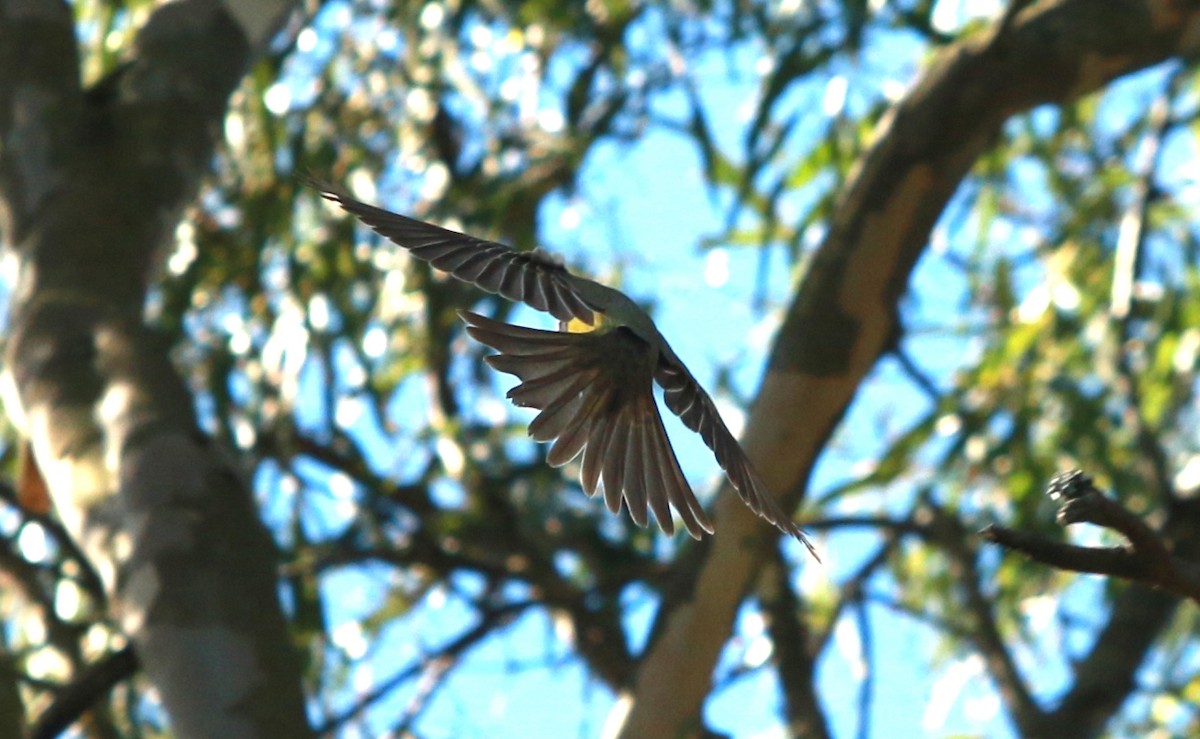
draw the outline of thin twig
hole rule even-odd
[[[412,664],[376,685],[373,689],[361,697],[355,704],[338,715],[327,719],[317,730],[317,734],[324,735],[330,733],[376,702],[388,696],[401,685],[419,676],[436,673],[442,678],[460,656],[498,629],[508,624],[522,612],[537,603],[533,601],[521,601],[504,605],[481,613],[479,623],[433,653],[417,660]]]

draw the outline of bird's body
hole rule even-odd
[[[558,467],[582,454],[581,484],[591,496],[602,482],[606,504],[616,514],[624,501],[637,525],[647,526],[651,510],[664,532],[674,533],[671,507],[694,538],[714,530],[682,473],[663,426],[653,395],[653,382],[663,387],[665,404],[690,429],[699,433],[744,501],[755,513],[805,544],[816,557],[811,544],[793,520],[782,511],[719,416],[712,401],[659,332],[650,316],[624,293],[567,271],[561,261],[540,250],[523,252],[396,214],[354,199],[320,183],[313,183],[325,198],[335,202],[383,236],[436,267],[481,288],[554,315],[563,326],[574,321],[596,329],[588,332],[542,331],[503,323],[461,310],[469,334],[500,353],[486,358],[495,369],[517,376],[522,382],[507,394],[515,404],[541,410],[528,429],[536,441],[553,441],[547,462]]]

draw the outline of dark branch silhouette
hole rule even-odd
[[[118,683],[131,677],[136,673],[140,665],[132,646],[128,646],[118,651],[110,654],[86,669],[59,693],[53,702],[39,717],[29,731],[29,739],[51,739],[59,735],[78,720]]]
[[[1048,485],[1047,494],[1061,505],[1055,519],[1062,525],[1089,523],[1113,530],[1124,537],[1128,544],[1114,547],[1088,547],[1068,544],[994,524],[980,532],[984,539],[1024,554],[1034,560],[1060,569],[1098,574],[1146,583],[1200,603],[1200,565],[1175,554],[1168,540],[1138,517],[1097,489],[1091,477],[1079,470],[1072,470],[1055,476]]]

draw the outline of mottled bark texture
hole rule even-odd
[[[786,495],[785,508],[793,509],[803,497],[814,462],[866,374],[897,336],[896,307],[940,213],[975,161],[988,150],[1007,118],[1045,103],[1065,104],[1104,86],[1115,78],[1170,59],[1194,55],[1200,42],[1200,6],[1175,0],[1126,0],[1098,3],[1085,0],[1031,3],[993,28],[943,50],[908,95],[880,122],[878,137],[839,200],[833,220],[781,329],[743,444],[772,491]],[[717,658],[729,635],[738,608],[759,571],[771,532],[725,493],[717,505],[715,525],[723,533],[679,564],[677,586],[660,611],[654,638],[642,660],[623,737],[681,737],[696,734]],[[1012,707],[1017,725],[1046,729],[1045,715],[1030,703]],[[1171,608],[1170,603],[1145,603],[1139,624],[1159,624]],[[1041,735],[1079,736],[1080,727],[1065,721]],[[1140,660],[1142,644],[1130,644],[1130,653]],[[1126,612],[1119,601],[1114,618]]]
[[[177,223],[211,157],[230,94],[249,67],[253,45],[267,26],[248,28],[248,19],[277,15],[277,3],[242,3],[236,20],[218,1],[188,0],[165,5],[151,15],[126,63],[109,77],[86,89],[81,85],[73,15],[66,3],[0,0],[0,228],[17,269],[6,350],[7,410],[30,440],[58,512],[104,578],[114,614],[135,645],[145,673],[156,687],[177,735],[187,737],[303,736],[308,734],[297,660],[277,598],[274,546],[258,516],[246,481],[235,463],[199,433],[190,393],[169,360],[168,346],[143,324],[142,311],[156,255],[169,246]]]

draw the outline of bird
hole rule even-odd
[[[714,533],[714,527],[683,474],[664,427],[653,393],[653,382],[661,386],[665,405],[692,431],[698,433],[745,504],[760,517],[797,540],[819,561],[815,548],[798,524],[781,509],[708,395],[656,327],[651,317],[625,293],[568,271],[560,258],[539,248],[523,251],[402,215],[359,201],[334,186],[309,177],[307,183],[374,231],[442,271],[479,288],[548,313],[558,320],[560,330],[552,331],[507,324],[470,311],[457,311],[469,335],[499,353],[484,358],[491,367],[521,380],[506,396],[517,406],[540,410],[528,428],[535,441],[551,443],[546,463],[558,468],[581,456],[580,485],[590,497],[602,490],[607,509],[619,515],[623,501],[636,525],[648,527],[650,512],[666,535],[675,534],[672,508],[692,538]]]

